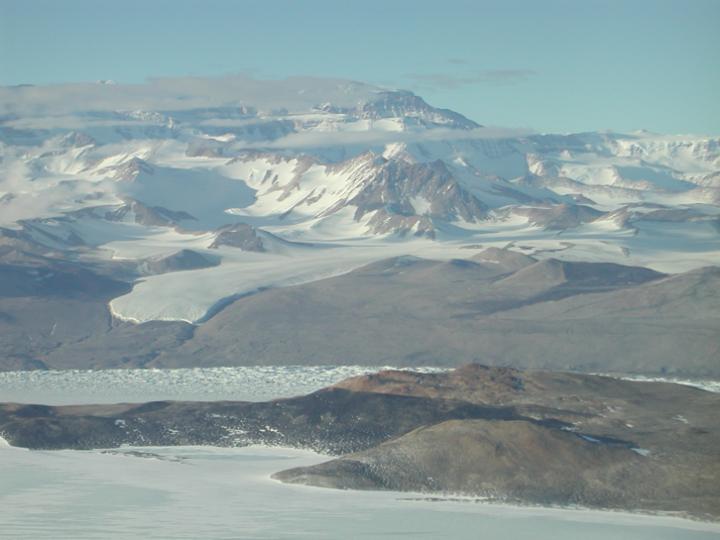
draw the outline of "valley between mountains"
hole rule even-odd
[[[340,80],[293,78],[280,81],[224,80],[223,102],[159,95],[152,85],[67,84],[80,98],[58,110],[50,87],[1,88],[0,156],[0,370],[305,364],[458,365],[469,362],[539,368],[719,377],[720,143],[717,138],[633,133],[546,134],[483,126],[453,111],[434,107],[413,93]]]

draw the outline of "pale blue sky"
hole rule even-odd
[[[153,76],[251,74],[262,79],[301,75],[341,77],[414,90],[434,105],[451,108],[483,124],[562,132],[604,129],[625,130],[642,129],[670,133],[720,134],[720,1],[716,0],[591,0],[415,1],[396,0],[351,2],[316,0],[297,1],[145,0],[0,0],[0,85],[87,81],[107,79],[131,83]]]

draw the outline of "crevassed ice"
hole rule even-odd
[[[260,401],[306,394],[335,383],[346,378],[374,372],[383,369],[411,369],[388,366],[245,366],[241,367],[227,367],[172,369],[85,370],[0,372],[0,402],[39,403],[51,405],[94,403],[137,402],[160,400],[193,400],[206,401],[219,400]],[[443,368],[423,367],[413,367],[412,371],[429,372],[443,371]]]
[[[0,402],[39,403],[53,405],[95,403],[140,402],[155,400],[223,400],[260,401],[306,394],[348,378],[385,369],[410,369],[424,373],[444,371],[446,368],[428,367],[398,368],[391,366],[258,366],[167,369],[28,371],[0,372]],[[720,392],[720,380],[684,379],[621,374],[602,374],[628,380],[666,382],[688,385],[712,392]]]

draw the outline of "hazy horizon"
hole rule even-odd
[[[265,2],[123,2],[122,7],[83,0],[71,3],[0,1],[0,85],[49,84],[110,79],[124,84],[138,84],[152,78],[245,74],[260,79],[312,76],[356,80],[387,87],[409,89],[436,106],[455,110],[481,124],[553,132],[578,132],[610,129],[623,132],[645,129],[657,133],[720,135],[720,114],[716,97],[720,92],[720,68],[711,51],[720,50],[720,38],[715,30],[720,19],[720,3],[709,1],[569,2],[562,0],[541,3],[519,0],[508,2],[395,2],[388,4],[376,1],[340,8],[324,0],[300,3],[276,0]]]

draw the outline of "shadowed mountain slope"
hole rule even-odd
[[[171,354],[158,356],[155,366],[193,365],[194,359],[202,355],[208,363],[238,362],[335,364],[376,362],[405,365],[454,365],[473,360],[524,367],[602,371],[693,373],[697,375],[720,375],[717,359],[720,301],[717,295],[720,279],[715,269],[668,277],[646,269],[609,264],[573,263],[550,260],[497,262],[459,260],[437,262],[408,258],[396,258],[376,263],[342,276],[295,287],[267,290],[239,299],[198,328],[193,338]]]
[[[535,259],[509,250],[489,249],[467,259],[435,261],[410,257],[387,258],[340,276],[282,288],[266,289],[223,302],[205,322],[193,325],[182,321],[152,321],[139,324],[114,318],[106,305],[111,298],[130,290],[130,285],[103,275],[131,275],[131,271],[156,272],[185,271],[215,263],[208,256],[185,250],[161,259],[151,259],[136,267],[122,261],[93,270],[39,259],[0,266],[4,281],[0,288],[0,348],[4,353],[1,369],[49,368],[182,367],[272,364],[326,364],[455,365],[478,360],[492,364],[536,368],[720,376],[718,357],[720,322],[720,271],[715,266],[670,276],[647,269],[614,264]]]

